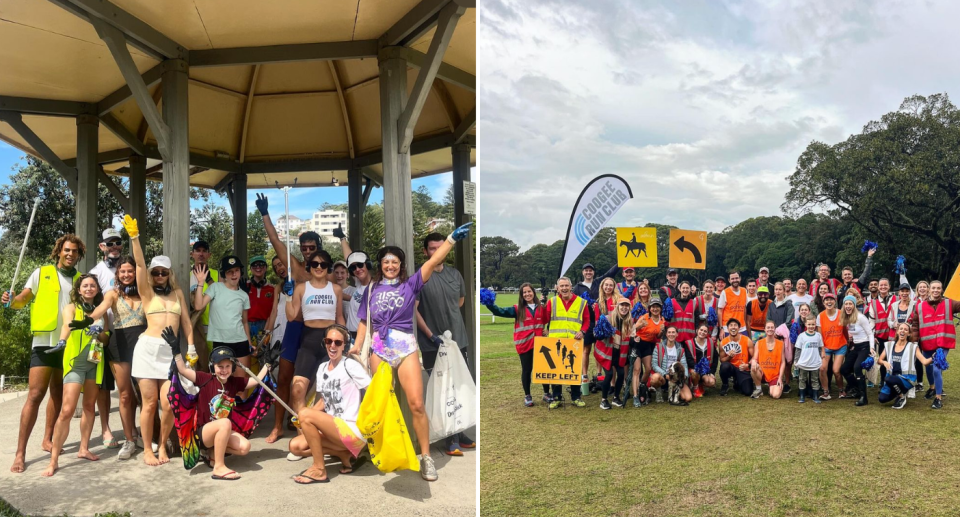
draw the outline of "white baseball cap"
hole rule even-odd
[[[149,270],[159,267],[171,269],[171,260],[166,256],[161,255],[153,258],[150,263],[148,269]]]
[[[347,258],[347,265],[360,264],[366,264],[364,263],[370,259],[367,254],[361,251],[357,251],[350,254]]]
[[[107,228],[102,233],[102,241],[106,241],[111,238],[115,238],[120,239],[121,235],[119,231],[112,228]]]

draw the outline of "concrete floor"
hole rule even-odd
[[[294,435],[292,431],[274,445],[264,441],[273,420],[272,410],[254,434],[251,453],[245,457],[227,458],[227,465],[242,475],[242,479],[232,482],[211,480],[209,468],[200,464],[190,471],[184,470],[179,457],[173,457],[168,465],[153,467],[144,465],[140,451],[129,461],[117,461],[118,449],[107,449],[101,444],[99,419],[94,427],[91,450],[102,458],[96,462],[78,459],[76,455],[79,444],[79,419],[73,419],[58,473],[50,479],[39,476],[48,464],[49,455],[41,450],[45,400],[28,446],[26,472],[16,475],[8,470],[14,459],[20,412],[26,397],[6,394],[0,400],[0,496],[26,515],[52,515],[91,516],[98,512],[128,511],[134,516],[228,516],[369,515],[373,514],[471,516],[476,515],[477,452],[467,452],[464,457],[452,458],[442,454],[436,445],[431,450],[440,478],[434,483],[423,482],[418,473],[409,471],[382,475],[368,460],[352,475],[338,475],[339,465],[328,461],[329,484],[298,485],[290,478],[309,466],[309,458],[294,463],[286,460],[288,439]],[[123,441],[115,391],[110,423],[115,436]]]

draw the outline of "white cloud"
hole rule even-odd
[[[609,224],[640,224],[651,221],[716,231],[750,217],[778,214],[797,158],[811,140],[836,142],[897,107],[907,95],[940,93],[960,83],[960,71],[951,65],[959,38],[952,25],[960,16],[959,3],[789,1],[696,3],[614,0],[563,2],[555,0],[503,0],[486,2],[478,12],[479,137],[484,180],[479,196],[483,235],[503,235],[523,246],[563,239],[575,197],[590,179],[600,173],[620,174],[632,185],[635,197]]]

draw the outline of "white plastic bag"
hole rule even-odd
[[[452,341],[450,331],[445,331],[442,337],[443,343],[439,348],[436,362],[427,384],[425,399],[425,408],[429,422],[430,442],[433,443],[477,425],[476,393],[476,386],[465,361],[456,343]]]
[[[866,377],[869,382],[876,386],[880,383],[879,375],[880,373],[880,369],[879,358],[876,350],[870,350],[870,356],[874,358],[874,363],[871,369],[866,371],[865,374]]]

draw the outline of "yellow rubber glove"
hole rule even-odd
[[[125,215],[122,223],[128,234],[131,239],[137,238],[139,235],[138,225],[137,220],[133,218],[129,215]]]

